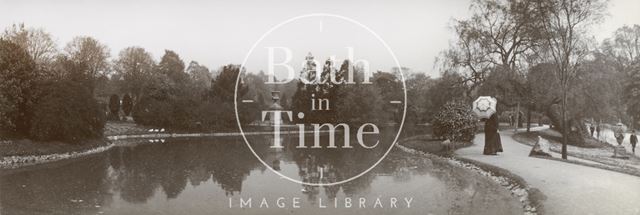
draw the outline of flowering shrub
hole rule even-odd
[[[472,108],[468,105],[464,103],[456,101],[450,101],[441,108],[435,116],[432,122],[433,128],[433,133],[434,137],[444,138],[453,141],[471,141],[474,137],[477,127],[477,119],[471,110]]]

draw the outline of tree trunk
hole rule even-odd
[[[527,110],[527,124],[526,128],[527,127],[526,131],[529,132],[530,132],[531,118],[531,107],[528,107]]]
[[[565,87],[563,83],[562,102],[562,114],[561,112],[562,118],[562,141],[563,139],[562,146],[562,159],[567,159],[567,139],[568,141],[567,134],[567,129],[566,110],[566,99],[567,101],[566,94],[566,85]]]
[[[520,103],[518,102],[517,104],[515,118],[515,125],[514,132],[517,132],[518,127],[520,118]]]

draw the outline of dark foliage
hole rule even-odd
[[[32,139],[44,141],[63,141],[72,143],[76,143],[82,140],[92,138],[101,137],[104,128],[106,116],[88,89],[79,83],[71,81],[59,81],[42,84],[43,93],[34,107],[33,118],[31,122],[30,136]]]
[[[435,116],[432,123],[433,125],[433,136],[448,139],[452,141],[471,141],[475,135],[477,127],[477,119],[471,110],[471,107],[467,104],[457,101],[451,101],[446,103]]]
[[[33,104],[34,92],[37,75],[35,63],[26,51],[19,46],[8,41],[0,39],[0,121],[0,128],[8,133],[20,135],[27,135],[29,130],[31,119],[31,108]]]
[[[120,100],[118,96],[119,95],[114,94],[110,97],[109,104],[109,109],[111,116],[117,118],[120,108]]]
[[[124,113],[125,116],[130,116],[133,106],[133,104],[131,96],[129,94],[125,94],[123,97],[122,102],[122,109]]]

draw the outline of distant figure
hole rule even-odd
[[[485,123],[484,131],[485,133],[485,142],[483,154],[486,155],[497,155],[497,152],[503,152],[503,150],[500,137],[498,133],[498,121],[497,114],[493,114]]]
[[[512,126],[514,125],[514,121],[513,116],[512,114],[509,114],[509,125]]]
[[[281,169],[280,165],[280,161],[281,160],[277,159],[273,161],[272,164],[272,168],[277,171],[280,171]]]
[[[635,155],[635,148],[638,141],[638,139],[635,133],[635,130],[632,130],[630,137],[630,143],[632,147],[632,151]]]
[[[523,127],[524,119],[523,121],[524,115],[524,113],[520,112],[518,112],[517,117],[517,128],[521,128]]]
[[[600,140],[600,136],[601,126],[600,124],[597,124],[596,129],[596,134],[597,132],[596,136],[597,134],[597,139]]]
[[[619,123],[617,128],[615,129],[614,133],[614,137],[615,137],[618,144],[621,145],[624,139],[624,131],[621,123]]]
[[[590,124],[590,131],[591,137],[594,137],[595,128],[593,124]]]

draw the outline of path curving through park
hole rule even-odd
[[[456,154],[461,157],[503,168],[523,178],[531,187],[539,189],[547,198],[543,201],[544,209],[547,214],[640,214],[640,177],[633,176],[616,172],[558,161],[528,157],[531,147],[517,142],[511,137],[515,134],[511,131],[500,131],[504,152],[496,156],[482,155],[484,143],[484,133],[476,135],[472,146],[457,150]]]

